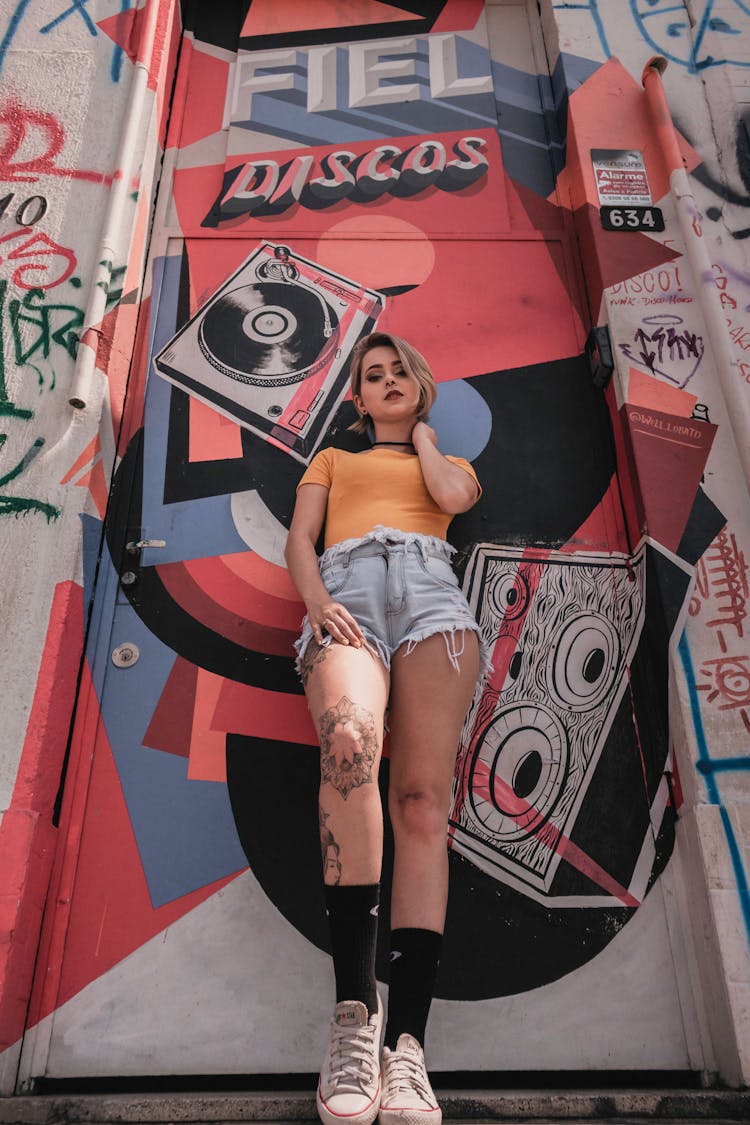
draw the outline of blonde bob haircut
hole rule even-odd
[[[375,332],[361,339],[353,349],[350,373],[350,383],[352,395],[361,396],[363,360],[369,351],[378,347],[393,347],[397,352],[404,370],[409,375],[415,378],[420,388],[417,416],[418,421],[425,420],[438,395],[434,378],[427,362],[420,352],[406,341],[398,336],[382,332]],[[347,428],[358,433],[366,433],[368,425],[368,418],[361,414],[358,419]]]

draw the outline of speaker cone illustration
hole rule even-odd
[[[463,728],[455,778],[451,816],[451,847],[486,873],[537,900],[569,906],[568,897],[556,891],[562,857],[583,854],[576,843],[576,827],[613,720],[627,686],[628,671],[642,632],[645,609],[645,546],[631,556],[549,551],[535,559],[511,548],[482,544],[475,546],[464,573],[464,589],[493,655],[494,671],[481,696],[473,701]],[[596,906],[613,902],[607,895],[598,895]],[[634,871],[639,853],[631,856]]]

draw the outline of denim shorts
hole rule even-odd
[[[416,644],[435,634],[443,634],[450,663],[458,670],[466,630],[476,633],[480,641],[480,680],[484,680],[489,669],[489,653],[483,643],[479,627],[460,588],[449,559],[456,549],[440,538],[378,526],[362,538],[342,541],[327,549],[319,560],[321,578],[331,597],[345,606],[359,624],[369,649],[390,669],[392,655],[405,644],[407,656]],[[303,654],[314,633],[306,616],[296,646],[298,672]],[[331,643],[332,637],[324,636],[323,645]]]

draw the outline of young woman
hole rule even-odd
[[[437,395],[433,377],[422,355],[398,337],[376,332],[358,343],[352,362],[352,395],[360,419],[353,428],[374,433],[372,448],[357,454],[329,448],[316,455],[300,482],[285,554],[290,574],[308,610],[298,645],[298,665],[321,746],[320,824],[326,904],[330,927],[337,996],[316,1100],[323,1125],[370,1125],[379,1111],[382,1125],[440,1124],[441,1114],[426,1074],[423,1051],[424,1033],[438,964],[448,890],[447,819],[459,734],[480,672],[479,631],[449,562],[452,549],[444,540],[451,518],[475,504],[482,490],[468,461],[440,454],[435,433],[424,420]],[[377,784],[386,709],[391,748],[389,803],[395,846],[391,909],[391,976],[381,1075],[379,1057],[382,1016],[374,970],[383,834],[382,812]],[[319,561],[314,548],[325,523],[325,550]]]

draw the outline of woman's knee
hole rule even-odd
[[[409,785],[392,784],[389,793],[389,810],[394,834],[426,839],[445,838],[449,804],[448,796],[426,786],[417,784]]]
[[[374,783],[377,779],[377,770],[382,744],[382,717],[366,706],[353,700],[345,693],[335,703],[321,711],[317,718],[318,735],[320,746],[321,788],[329,785],[346,801],[353,790]]]

